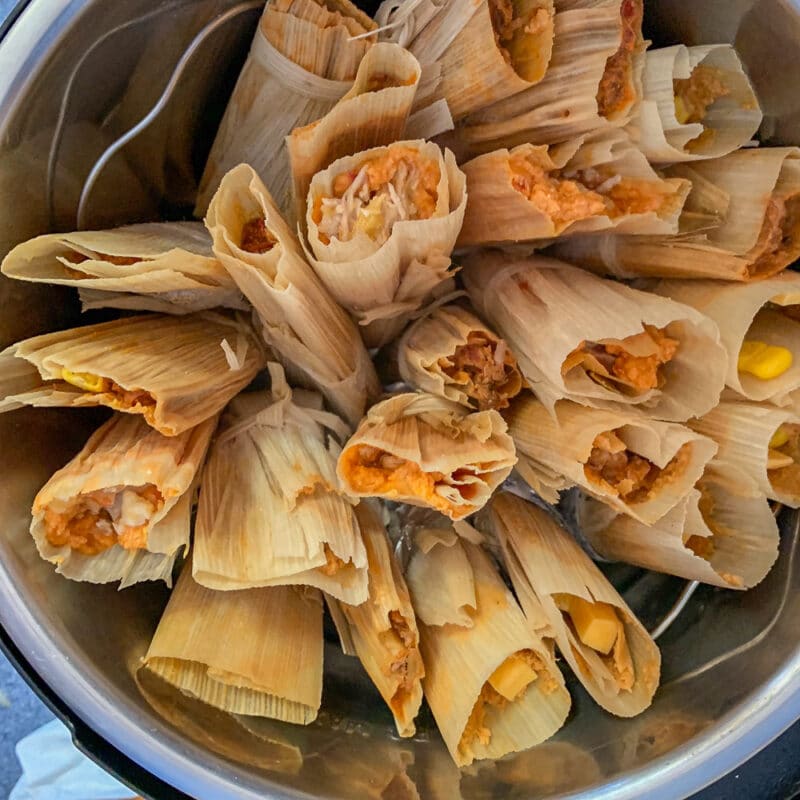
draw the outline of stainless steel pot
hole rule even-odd
[[[417,738],[401,742],[364,672],[328,645],[325,708],[317,723],[303,730],[268,722],[251,732],[219,714],[198,715],[187,699],[167,696],[162,686],[146,687],[174,720],[167,724],[143,699],[132,678],[168,595],[164,589],[141,585],[125,591],[66,582],[38,557],[28,532],[30,500],[49,474],[74,454],[101,415],[94,411],[25,409],[0,416],[0,521],[0,622],[20,652],[76,718],[167,784],[196,798],[219,800],[304,797],[414,797],[470,800],[489,797],[672,798],[688,795],[744,761],[800,716],[800,568],[796,515],[784,515],[781,560],[763,585],[745,595],[702,588],[663,638],[664,683],[651,710],[634,721],[615,720],[594,707],[576,686],[573,717],[552,745],[460,774],[450,763],[429,716],[423,716]],[[0,255],[22,239],[50,230],[72,228],[83,181],[99,154],[153,105],[183,51],[201,26],[237,0],[30,0],[0,43]],[[171,102],[149,129],[113,158],[90,197],[89,219],[95,226],[187,211],[195,178],[257,17],[244,9],[216,32],[189,64]],[[800,143],[800,1],[730,0],[724,3],[650,0],[647,11],[660,42],[736,42],[766,108],[764,138],[773,143]],[[0,345],[77,322],[78,310],[70,291],[0,280]],[[682,587],[679,581],[619,568],[613,576],[645,619],[657,619],[661,603],[670,604]]]

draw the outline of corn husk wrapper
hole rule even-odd
[[[183,570],[143,661],[143,666],[186,694],[230,713],[267,717],[297,724],[308,724],[316,718],[321,702],[323,657],[322,602],[318,591],[305,587],[275,587],[228,592],[213,591],[193,581],[191,565],[187,564]]]
[[[745,145],[753,138],[761,123],[762,115],[757,98],[736,52],[732,45],[718,44],[692,47],[681,45],[654,50],[645,54],[645,63],[642,77],[643,95],[636,118],[628,124],[627,129],[635,143],[651,162],[671,163],[721,157]],[[717,99],[707,110],[702,122],[681,123],[676,115],[674,80],[688,79],[696,67],[711,68],[729,93]]]
[[[589,140],[579,139],[556,146],[522,144],[510,150],[502,149],[476,157],[462,166],[467,178],[468,204],[458,246],[543,240],[566,234],[613,229],[621,233],[662,235],[677,234],[680,214],[691,184],[684,179],[661,179],[641,153],[633,146],[625,133],[617,129],[610,129]],[[581,183],[581,174],[608,176],[599,186],[602,191],[594,193],[592,207],[585,194],[582,199],[587,205],[583,218],[571,219],[563,214],[576,202],[576,197],[549,197],[543,187],[538,190],[545,194],[539,201],[544,208],[539,207],[515,186],[516,173],[513,165],[519,159],[544,167],[545,172]],[[602,204],[599,211],[593,211],[616,185],[616,175],[628,180],[641,192],[658,198],[657,209],[639,213],[621,213],[612,217]]]
[[[629,88],[633,99],[611,118],[600,116],[597,99],[598,90],[606,68],[607,60],[618,51],[621,39],[620,0],[589,0],[579,3],[559,3],[555,16],[552,55],[543,79],[533,86],[469,115],[458,137],[468,152],[476,154],[524,143],[543,144],[563,142],[612,125],[621,126],[628,122],[641,95],[641,75],[645,43],[639,35],[632,58],[632,83]]]
[[[350,40],[352,36],[374,28],[374,24],[346,0],[339,5],[343,13],[331,24],[330,13],[322,6],[310,0],[284,5],[281,12],[278,4],[268,3],[257,29],[249,54],[227,106],[204,171],[195,207],[195,216],[203,216],[223,176],[238,163],[249,163],[261,175],[272,194],[283,208],[288,209],[292,173],[284,150],[284,139],[291,131],[324,117],[350,89],[359,64],[374,38]]]
[[[535,596],[551,627],[560,652],[591,696],[604,709],[618,716],[632,717],[649,707],[659,683],[661,656],[656,644],[616,590],[574,540],[543,510],[508,493],[501,493],[494,498],[491,505],[493,527],[500,540],[515,591]],[[615,669],[622,669],[622,660],[614,650],[614,663],[619,665],[613,669],[596,651],[582,643],[556,604],[554,594],[576,596],[588,602],[603,602],[613,606],[621,623],[629,653],[632,682],[630,689],[623,689]]]
[[[459,347],[468,347],[470,334],[479,333],[484,340],[495,343],[494,355],[498,353],[498,346],[502,340],[490,330],[474,315],[460,306],[448,305],[437,308],[428,316],[414,323],[404,335],[399,345],[398,364],[401,378],[419,391],[428,392],[458,403],[473,410],[478,409],[480,402],[474,390],[474,381],[465,373],[466,377],[458,372],[452,375],[445,371],[446,362],[453,364],[453,357]],[[503,343],[504,363],[504,378],[502,383],[492,382],[492,391],[497,397],[497,401],[492,403],[492,407],[503,408],[508,405],[508,401],[520,392],[523,382],[514,357]]]
[[[191,504],[196,475],[204,459],[217,419],[212,418],[174,437],[166,437],[151,428],[140,416],[115,415],[98,429],[74,458],[52,476],[37,494],[32,507],[31,533],[42,558],[56,565],[57,572],[72,580],[95,583],[121,582],[120,589],[144,580],[164,580],[171,586],[171,569],[181,550],[189,547]],[[133,508],[137,523],[144,526],[142,547],[126,548],[118,542],[95,554],[83,553],[67,544],[58,547],[49,541],[45,516],[47,511],[68,515],[70,508],[75,508],[81,496],[97,492],[111,493],[122,501],[121,519],[132,519],[125,503],[130,496],[137,495],[136,489],[152,484],[162,497],[160,506],[150,505],[143,515],[140,508]]]
[[[487,501],[493,490],[509,475],[516,460],[513,443],[506,431],[506,425],[499,413],[493,410],[469,414],[462,406],[432,395],[407,393],[394,396],[372,407],[354,434],[346,443],[339,458],[337,472],[344,490],[354,496],[378,496],[419,506],[435,508],[453,519],[460,519],[480,509]],[[364,468],[360,451],[364,446],[382,451],[404,463],[404,469],[419,470],[410,484],[392,486],[393,477],[391,471],[381,474],[380,485],[365,486],[361,480]]]
[[[431,572],[428,568],[412,569],[415,561],[436,558],[437,551],[444,549],[459,550],[474,589],[474,608],[470,615],[470,625],[420,623],[421,642],[427,673],[423,683],[426,698],[450,753],[458,766],[467,766],[475,759],[495,758],[530,747],[550,737],[564,724],[571,704],[562,676],[549,649],[527,624],[524,615],[488,556],[481,548],[458,537],[453,530],[423,530],[424,545],[415,551],[407,573],[412,600],[440,606],[447,617],[460,612],[456,606],[448,615],[450,595],[439,591],[447,584],[418,580]],[[487,740],[461,741],[485,684],[498,667],[519,650],[532,650],[543,668],[522,695],[500,707],[488,706],[483,724],[491,732]]]
[[[413,736],[416,730],[414,722],[422,701],[422,681],[425,671],[419,649],[419,632],[405,581],[391,549],[391,544],[376,509],[363,502],[355,510],[367,552],[369,575],[369,599],[357,607],[333,600],[329,603],[346,652],[357,655],[393,714],[398,733],[402,737]]]
[[[800,424],[800,416],[791,408],[780,408],[766,404],[725,401],[703,417],[690,423],[692,428],[717,442],[719,449],[714,461],[715,470],[723,476],[732,491],[744,494],[760,494],[794,508],[800,507],[800,469],[792,456],[770,447],[771,439],[784,423],[795,425]]]
[[[387,145],[402,138],[420,79],[421,71],[419,63],[413,55],[397,45],[389,43],[379,43],[369,49],[360,64],[352,87],[325,117],[301,128],[296,128],[287,136],[286,145],[292,171],[295,218],[301,223],[305,222],[306,201],[311,180],[315,174],[339,158],[378,146]]]
[[[444,291],[452,274],[450,256],[462,224],[467,200],[465,177],[456,165],[454,156],[449,150],[441,151],[435,144],[419,141],[395,143],[416,150],[424,157],[437,159],[440,171],[436,212],[433,217],[422,220],[402,220],[395,223],[387,240],[380,246],[362,231],[345,243],[333,238],[326,246],[320,239],[317,226],[312,217],[314,199],[320,194],[331,197],[333,180],[339,174],[358,167],[365,159],[384,155],[389,147],[376,148],[338,160],[312,179],[306,220],[309,233],[309,243],[315,257],[310,259],[315,271],[337,301],[350,311],[364,329],[362,334],[368,346],[380,346],[395,338],[413,313],[439,291]]]
[[[718,325],[722,344],[728,353],[725,383],[738,397],[754,401],[765,401],[781,406],[794,405],[800,395],[797,391],[800,386],[800,322],[781,313],[780,306],[795,306],[800,304],[800,278],[792,271],[768,279],[745,285],[737,283],[714,281],[660,281],[652,287],[653,291],[695,308]],[[738,371],[738,356],[744,340],[756,340],[788,348],[793,354],[793,365],[780,376],[767,381]]]
[[[335,472],[339,448],[328,432],[346,436],[347,428],[339,418],[315,408],[297,405],[278,365],[269,364],[273,383],[270,395],[255,393],[241,396],[232,402],[201,478],[201,488],[195,534],[193,567],[195,580],[211,589],[226,590],[294,584],[313,585],[338,599],[357,606],[368,597],[367,555],[351,501],[340,492]]]
[[[455,120],[531,87],[544,78],[553,48],[554,22],[554,9],[552,0],[534,0],[514,7],[515,19],[529,12],[536,21],[534,32],[520,31],[506,51],[508,55],[508,61],[497,42],[488,0],[479,4],[469,20],[445,50],[438,62],[441,69],[441,80],[433,97],[445,99]]]
[[[766,576],[778,555],[779,534],[776,521],[765,497],[760,492],[736,493],[727,490],[727,479],[716,475],[717,463],[713,465],[682,502],[650,527],[629,517],[615,514],[613,510],[591,498],[585,498],[579,512],[579,522],[583,534],[597,553],[605,558],[725,588],[744,590],[754,587]]]
[[[658,419],[681,421],[707,412],[717,404],[725,381],[726,355],[715,323],[688,305],[677,303],[596,276],[553,259],[539,257],[517,260],[494,253],[481,253],[465,259],[464,282],[475,308],[502,334],[518,359],[521,371],[538,398],[551,410],[557,400],[565,398],[591,407],[640,411]],[[619,340],[642,333],[644,323],[666,331],[666,336],[680,342],[673,359],[661,367],[662,386],[630,395],[592,380],[583,366],[561,375],[565,358],[584,342]]]
[[[127,413],[142,414],[150,425],[168,437],[180,434],[218,413],[231,398],[249,383],[264,364],[264,353],[249,326],[243,320],[209,312],[179,317],[144,315],[37,336],[10,346],[0,353],[0,413],[22,406],[107,406]],[[114,391],[86,391],[62,379],[62,369],[107,378],[129,392],[149,392],[154,404],[130,404]]]
[[[688,229],[676,238],[634,237],[608,235],[571,237],[558,242],[550,249],[553,255],[592,270],[621,277],[709,278],[748,282],[774,276],[800,256],[800,221],[794,207],[800,192],[799,149],[766,147],[740,150],[718,159],[673,165],[665,171],[666,176],[690,179],[692,186],[681,222]],[[772,250],[776,225],[781,223],[780,207],[789,210],[779,241],[786,239],[777,251]],[[695,225],[692,218],[700,214],[712,221],[710,225]]]
[[[566,401],[556,405],[555,417],[538,401],[528,395],[517,401],[507,416],[510,431],[518,452],[517,471],[534,490],[549,502],[556,502],[558,491],[576,485],[613,508],[646,524],[651,524],[662,517],[685,497],[703,473],[705,466],[716,453],[717,447],[713,441],[681,425],[650,420],[629,412],[591,409]],[[589,478],[584,468],[591,455],[595,438],[601,434],[616,431],[628,450],[648,460],[663,470],[678,455],[674,470],[655,483],[643,500],[628,502],[609,486]],[[678,456],[679,451],[688,444],[688,454]]]
[[[95,291],[93,307],[100,307],[106,293],[117,293],[134,308],[149,310],[148,301],[170,313],[187,313],[219,306],[245,308],[243,300],[231,278],[213,255],[207,234],[200,224],[191,222],[135,224],[106,231],[89,231],[39,236],[12,249],[2,262],[0,268],[7,277],[33,282],[58,284]],[[119,257],[133,263],[114,264]]]
[[[330,296],[304,258],[296,237],[285,222],[265,186],[251,167],[242,164],[226,175],[209,208],[206,223],[212,235],[214,251],[258,313],[264,339],[298,378],[320,390],[334,409],[354,425],[362,418],[369,397],[377,396],[380,387],[372,363],[355,326],[349,317]],[[264,219],[267,231],[276,242],[266,253],[252,253],[242,249],[241,233],[244,225],[254,219]]]

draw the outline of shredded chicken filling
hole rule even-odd
[[[720,98],[730,95],[730,90],[724,83],[724,73],[719,69],[701,64],[693,69],[689,78],[673,80],[673,91],[675,99],[676,117],[681,124],[700,123],[704,120],[710,107]]]
[[[624,391],[635,396],[660,387],[664,383],[663,367],[673,359],[679,348],[679,342],[667,336],[665,328],[657,328],[651,325],[644,325],[644,332],[623,339],[594,342],[584,341],[568,355],[562,366],[562,375],[566,376],[573,369],[582,367],[590,379],[607,388]]]
[[[361,232],[380,245],[387,240],[395,223],[399,221],[428,219],[435,214],[438,196],[438,186],[441,175],[437,160],[421,156],[417,150],[403,146],[391,146],[383,155],[367,160],[358,168],[340,174],[333,180],[333,197],[317,196],[312,216],[318,227],[320,240],[327,245],[332,239],[348,241]]]
[[[267,228],[264,218],[255,218],[245,223],[242,228],[240,248],[246,252],[261,254],[268,252],[274,247],[277,242],[275,238]]]
[[[489,10],[495,41],[500,52],[507,64],[519,72],[518,59],[513,55],[521,49],[522,40],[528,37],[536,36],[546,30],[551,25],[551,16],[546,8],[534,8],[528,4],[506,0],[489,0]]]
[[[750,269],[751,274],[768,276],[775,273],[800,256],[800,195],[773,195],[768,204],[757,243],[749,254],[754,259]]]
[[[599,216],[607,216],[612,219],[633,214],[657,213],[667,211],[674,200],[672,195],[665,194],[663,188],[659,183],[642,179],[627,178],[601,169],[591,168],[579,171],[551,170],[542,156],[535,152],[525,157],[517,155],[511,157],[509,163],[512,175],[511,184],[514,189],[524,195],[533,206],[560,228],[577,221]]]
[[[780,436],[781,441],[776,445],[771,443],[768,452],[767,473],[769,481],[775,490],[790,495],[800,495],[800,425],[795,423],[785,423],[780,426],[774,438]]]
[[[326,557],[326,564],[319,567],[319,571],[330,577],[334,576],[350,562],[342,559],[333,552],[326,542],[324,545],[324,553]]]
[[[66,259],[70,264],[77,265],[89,260],[94,260],[107,262],[119,266],[129,266],[149,259],[138,257],[133,257],[115,256],[107,254],[97,253],[92,258],[80,252],[74,251]],[[63,267],[70,277],[79,280],[94,277],[80,270],[76,270],[66,266]]]
[[[643,15],[643,0],[622,0],[620,7],[621,29],[621,40],[618,50],[607,60],[605,69],[599,85],[596,98],[599,116],[613,118],[622,112],[635,101],[635,88],[633,84],[633,54],[639,41]]]
[[[474,401],[479,410],[508,408],[510,399],[520,391],[522,383],[516,360],[504,341],[491,338],[483,331],[472,331],[468,334],[466,343],[457,347],[452,356],[440,359],[438,364],[443,373],[455,383],[462,386],[466,395]]]
[[[150,409],[156,405],[156,401],[150,392],[143,389],[126,389],[110,379],[98,376],[79,375],[81,378],[88,377],[92,378],[91,386],[83,381],[77,381],[73,380],[67,381],[71,385],[76,386],[91,394],[111,395],[113,399],[113,407],[121,409]]]
[[[395,609],[389,612],[388,617],[390,628],[385,639],[386,644],[391,656],[389,667],[390,673],[398,678],[398,684],[392,699],[391,704],[395,710],[401,708],[406,698],[412,691],[416,680],[419,676],[412,673],[409,667],[409,657],[411,651],[416,651],[418,646],[416,638],[407,621],[400,611]]]
[[[600,434],[595,438],[590,456],[584,466],[584,474],[590,482],[620,498],[624,503],[633,504],[643,502],[651,498],[657,490],[683,474],[691,457],[691,443],[685,443],[663,469],[646,458],[629,450],[616,431],[609,431]]]
[[[148,531],[153,517],[163,506],[164,500],[159,490],[151,483],[135,487],[117,486],[80,494],[68,501],[54,501],[45,509],[44,520],[47,541],[54,547],[67,547],[83,555],[96,555],[117,544],[130,551],[146,548]]]
[[[465,754],[471,754],[474,743],[479,742],[485,746],[490,744],[492,733],[486,719],[487,714],[492,708],[503,709],[510,701],[504,697],[487,682],[483,686],[466,724],[458,745],[459,752]],[[533,684],[542,681],[542,691],[547,694],[551,693],[558,688],[558,683],[549,672],[546,665],[538,654],[528,648],[513,654],[507,661],[515,659],[520,660],[529,666],[537,675],[536,679],[524,687],[514,700],[515,702],[521,699]]]

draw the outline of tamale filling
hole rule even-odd
[[[534,76],[528,74],[528,62],[532,61],[531,52],[537,50],[535,38],[546,31],[552,25],[552,17],[547,9],[523,0],[489,0],[488,4],[495,41],[498,49],[506,62],[510,66],[525,80],[533,80]]]
[[[324,545],[324,552],[326,559],[326,563],[318,568],[320,572],[330,577],[334,576],[350,562],[342,559],[333,552],[326,542]]]
[[[318,195],[315,199],[312,216],[319,229],[320,240],[327,245],[333,238],[348,242],[360,231],[380,245],[387,240],[395,222],[407,220],[425,220],[435,215],[438,196],[438,186],[441,176],[439,165],[435,159],[422,156],[417,150],[404,146],[390,146],[383,155],[365,160],[360,167],[338,174],[333,181],[333,197]]]
[[[242,227],[240,248],[247,252],[261,254],[268,252],[278,243],[275,238],[267,228],[265,220],[259,217],[246,222]]]
[[[383,638],[391,657],[389,672],[399,680],[390,704],[394,711],[400,711],[406,699],[413,689],[415,681],[422,676],[412,673],[409,667],[409,657],[411,651],[416,651],[418,646],[416,638],[407,621],[400,611],[395,609],[388,613],[390,629]]]
[[[633,81],[633,55],[639,40],[643,16],[643,0],[622,0],[620,5],[621,35],[619,48],[607,61],[598,89],[596,97],[599,115],[606,118],[613,118],[627,109],[636,99]]]
[[[470,500],[476,489],[470,484],[460,486],[456,483],[463,477],[481,474],[470,470],[456,470],[450,477],[454,483],[448,483],[446,474],[436,471],[426,472],[416,463],[369,445],[356,445],[345,450],[341,457],[343,470],[353,490],[360,493],[391,497],[413,496],[418,498],[434,508],[445,513],[455,510],[454,506],[436,491],[438,485],[446,485],[455,487],[465,500]],[[465,506],[458,506],[458,511],[463,513]]]
[[[768,451],[767,472],[768,478],[773,488],[778,492],[790,495],[800,495],[800,424],[792,423],[783,423],[772,438]]]
[[[775,194],[770,198],[756,245],[746,255],[753,260],[748,270],[750,275],[767,277],[776,273],[800,257],[800,194]]]
[[[673,88],[676,118],[680,124],[702,123],[706,116],[709,108],[720,98],[730,95],[730,90],[724,83],[722,70],[701,64],[692,70],[689,79],[673,79]],[[686,144],[684,148],[687,152],[696,152],[699,147],[706,146],[713,135],[713,129],[705,127],[703,132]]]
[[[128,550],[144,549],[147,544],[147,534],[151,519],[163,507],[164,499],[159,490],[151,483],[136,487],[117,486],[80,494],[67,501],[52,501],[45,510],[44,519],[47,541],[54,547],[68,546],[73,550],[84,555],[96,555],[117,544]]]
[[[508,408],[510,398],[514,397],[521,390],[522,382],[515,358],[503,340],[496,340],[482,331],[470,331],[466,343],[458,346],[452,356],[440,359],[438,363],[443,373],[455,383],[463,387],[465,393],[479,410]]]
[[[109,404],[116,409],[139,411],[149,420],[152,416],[153,407],[157,404],[151,393],[143,389],[126,389],[111,379],[89,373],[74,372],[63,368],[61,377],[63,381],[88,393],[108,396]]]
[[[486,719],[487,713],[493,708],[502,709],[510,702],[515,702],[522,698],[533,683],[542,680],[541,689],[547,695],[558,689],[558,683],[550,673],[546,665],[539,655],[530,649],[524,649],[513,654],[501,664],[484,684],[468,719],[457,748],[459,753],[469,756],[472,752],[472,746],[477,742],[487,746],[491,740],[492,733]],[[491,681],[507,663],[513,670],[514,662],[519,662],[522,668],[531,678],[511,701],[493,687]]]
[[[605,491],[610,492],[625,502],[631,504],[639,503],[650,499],[658,489],[680,476],[685,470],[690,460],[692,449],[691,443],[685,443],[663,469],[647,459],[629,450],[616,430],[600,433],[594,440],[591,453],[584,467],[584,474],[589,481]]]
[[[566,357],[561,369],[563,377],[577,367],[582,367],[591,379],[603,386],[636,395],[658,388],[664,383],[663,366],[673,359],[679,347],[679,342],[667,336],[664,329],[644,324],[644,332],[618,340],[594,342],[584,341]]]

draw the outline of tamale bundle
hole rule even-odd
[[[676,238],[601,235],[569,237],[556,243],[550,250],[553,255],[597,272],[623,277],[708,278],[741,281],[759,280],[777,274],[800,256],[800,152],[795,147],[742,149],[718,159],[674,165],[663,171],[666,176],[689,179],[692,184],[681,221],[681,235]]]
[[[246,386],[264,365],[265,355],[251,328],[241,319],[207,312],[183,316],[144,315],[37,336],[10,346],[0,353],[0,413],[22,406],[105,406],[131,414],[139,414],[162,434],[174,437],[218,413],[234,395]]]
[[[330,404],[354,426],[362,417],[369,398],[379,394],[378,379],[358,331],[350,318],[330,296],[304,258],[299,242],[282,217],[271,196],[253,169],[246,165],[240,165],[224,176],[209,208],[205,222],[213,238],[214,252],[258,313],[264,339],[294,374],[323,393]]]
[[[576,485],[613,508],[646,524],[653,523],[678,504],[690,491],[718,449],[713,441],[679,424],[654,421],[629,412],[591,409],[566,401],[557,403],[554,414],[533,397],[527,395],[518,399],[506,416],[519,459],[516,468],[524,480],[544,499],[555,503],[560,490]]]
[[[730,44],[687,47],[680,45],[646,52],[642,78],[643,94],[636,116],[629,124],[627,129],[636,145],[650,161],[671,163],[721,157],[747,144],[758,130],[763,116],[753,89],[735,50]]]
[[[464,282],[477,312],[495,326],[514,352],[523,375],[541,401],[550,409],[562,397],[591,407],[638,411],[659,419],[680,421],[705,413],[716,405],[725,382],[726,356],[715,324],[694,308],[596,276],[552,259],[536,256],[520,260],[489,251],[465,258]]]
[[[368,594],[367,556],[352,502],[341,493],[336,476],[336,458],[340,449],[332,435],[345,436],[348,429],[339,418],[312,405],[314,398],[302,397],[309,405],[297,404],[278,364],[269,364],[272,381],[271,393],[255,392],[238,396],[228,407],[202,476],[195,532],[193,566],[195,580],[210,589],[225,590],[293,584],[316,586],[337,599],[356,605],[366,601]]]
[[[769,402],[779,406],[793,406],[797,401],[800,384],[800,279],[795,272],[788,272],[771,278],[748,284],[714,281],[691,281],[663,280],[652,286],[654,292],[691,306],[716,323],[720,333],[721,342],[727,352],[727,368],[725,381],[732,399],[744,399]]]
[[[372,407],[354,434],[346,443],[339,458],[337,472],[344,490],[353,496],[376,496],[435,509],[453,519],[460,519],[480,509],[487,501],[492,492],[509,474],[516,460],[513,444],[501,415],[495,410],[471,413],[460,405],[433,395],[408,393],[396,395]]]
[[[188,548],[193,488],[216,424],[215,417],[175,436],[166,437],[154,430],[139,416],[116,414],[93,434],[79,453],[52,476],[37,494],[32,507],[31,533],[41,556],[57,566],[58,572],[73,580],[95,583],[121,582],[121,588],[146,580],[163,580],[170,584],[173,565],[181,550]]]
[[[308,196],[307,223],[309,243],[314,256],[312,266],[336,300],[353,314],[363,328],[362,334],[368,346],[379,346],[391,340],[405,325],[411,315],[436,294],[444,292],[452,274],[450,256],[464,217],[466,198],[464,174],[457,167],[452,153],[426,141],[405,141],[339,159],[313,178]]]
[[[725,401],[701,418],[690,422],[692,428],[714,440],[720,446],[714,462],[715,467],[735,489],[746,494],[757,493],[794,508],[800,507],[800,417],[793,408],[780,408],[766,404]]]
[[[618,716],[630,717],[642,712],[650,705],[659,682],[661,658],[656,644],[622,598],[575,541],[543,510],[508,493],[500,493],[494,497],[490,506],[492,526],[501,543],[507,567],[517,593],[532,595],[538,602],[552,629],[559,650],[588,692],[601,707]]]
[[[413,736],[416,730],[414,722],[422,701],[421,681],[425,672],[419,649],[419,632],[405,581],[392,553],[389,539],[376,509],[363,500],[355,510],[367,554],[369,581],[369,598],[360,605],[349,605],[329,598],[329,605],[346,653],[358,656],[394,716],[398,734],[403,737]]]
[[[468,202],[464,222],[457,244],[461,246],[543,240],[566,234],[613,229],[620,233],[651,234],[676,234],[683,204],[690,189],[689,182],[679,178],[661,179],[623,131],[611,128],[589,139],[580,138],[557,146],[522,144],[510,150],[501,149],[476,157],[461,166],[467,177]]]
[[[187,313],[219,306],[244,308],[245,304],[233,281],[213,254],[209,236],[200,223],[188,222],[135,224],[106,231],[86,231],[64,234],[48,234],[34,238],[13,248],[3,260],[0,268],[7,277],[26,281],[74,286],[81,291],[90,290],[91,307],[123,307],[131,309]]]
[[[294,214],[297,220],[304,224],[308,190],[312,177],[336,160],[378,146],[387,145],[402,138],[419,83],[421,71],[418,61],[407,51],[395,44],[379,43],[369,49],[360,64],[352,87],[323,118],[291,132],[286,140],[293,182]]]
[[[716,462],[711,465],[699,482],[679,504],[652,525],[645,525],[629,516],[618,515],[607,506],[587,497],[583,500],[579,513],[580,528],[594,550],[605,558],[729,589],[748,589],[758,584],[767,574],[777,558],[779,535],[776,521],[764,495],[752,490],[730,491],[728,487],[731,469],[723,479],[716,471]]]
[[[203,216],[223,176],[239,163],[252,164],[282,208],[288,209],[291,174],[283,140],[291,131],[324,117],[349,90],[363,56],[374,42],[374,37],[356,38],[376,28],[375,23],[348,0],[338,0],[330,6],[317,0],[275,0],[267,3],[256,32],[249,54],[227,106],[204,171],[196,203],[195,215]]]
[[[454,530],[422,529],[415,535],[415,548],[406,574],[413,601],[437,607],[448,623],[427,622],[419,615],[422,651],[426,666],[424,692],[449,751],[458,766],[468,765],[476,759],[500,757],[508,753],[523,750],[550,737],[564,724],[571,702],[561,674],[549,649],[528,625],[522,611],[487,554],[478,546],[459,538]],[[454,582],[457,576],[474,590],[467,618],[463,619],[463,608],[451,606],[452,596],[439,581],[419,580],[432,572],[423,563],[442,549],[458,550],[462,569],[449,576]]]
[[[141,666],[189,696],[230,713],[267,717],[304,725],[315,720],[321,703],[323,658],[322,599],[318,591],[307,587],[285,586],[222,592],[205,588],[193,580],[191,563],[186,563]]]
[[[641,32],[643,10],[641,0],[557,0],[551,58],[543,79],[534,85],[467,116],[458,137],[467,151],[475,154],[524,143],[543,144],[562,142],[611,125],[623,125],[631,118],[641,94],[641,75],[645,45]]]
[[[428,392],[459,403],[473,410],[502,409],[521,391],[523,383],[515,357],[502,338],[490,330],[474,315],[460,306],[449,305],[438,308],[412,325],[400,341],[398,353],[398,365],[401,378],[419,391]]]

